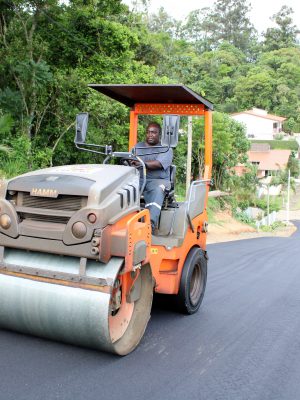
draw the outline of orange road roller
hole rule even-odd
[[[85,142],[89,115],[84,113],[77,115],[75,144],[78,149],[106,155],[103,164],[68,165],[49,168],[28,173],[0,183],[0,327],[7,329],[122,355],[126,355],[136,348],[144,334],[151,312],[153,293],[171,295],[178,310],[191,315],[198,310],[204,295],[207,273],[206,235],[207,227],[207,214],[206,209],[212,169],[212,103],[183,85],[104,85],[90,84],[91,88],[130,107],[129,152],[117,152],[109,145],[98,145]],[[158,224],[153,232],[150,213],[144,198],[143,189],[147,180],[147,165],[139,154],[137,143],[138,118],[142,115],[164,116],[164,123],[157,152],[166,152],[175,147],[178,140],[178,116],[204,116],[205,167],[202,179],[192,181],[185,201],[176,203],[174,195],[174,166],[170,168],[170,190],[165,191]]]

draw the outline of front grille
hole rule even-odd
[[[70,218],[70,217],[55,216],[47,215],[42,215],[27,213],[19,213],[20,220],[26,220],[37,221],[54,223],[67,224]]]
[[[21,206],[26,207],[38,208],[55,210],[70,211],[77,211],[83,207],[87,204],[87,197],[80,196],[64,195],[60,195],[56,198],[38,197],[34,196],[30,196],[30,194],[25,192],[18,192],[18,200],[17,204]],[[20,196],[20,202],[18,201]]]
[[[73,213],[79,210],[87,205],[88,197],[84,196],[66,195],[59,195],[55,198],[32,196],[27,192],[20,191],[10,196],[8,194],[8,200],[12,201],[16,207],[20,220],[27,220],[67,224]],[[46,213],[48,209],[50,213]],[[55,211],[57,211],[57,215],[55,215]]]

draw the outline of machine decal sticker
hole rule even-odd
[[[35,188],[32,188],[31,192],[30,193],[31,196],[44,197],[48,197],[57,198],[58,196],[58,191],[55,189],[36,188]]]
[[[104,168],[98,167],[91,165],[71,165],[69,166],[62,166],[54,168],[51,172],[58,173],[75,173],[88,174],[92,174],[98,172]]]

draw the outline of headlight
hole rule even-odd
[[[86,225],[82,222],[75,222],[72,226],[72,233],[74,237],[78,239],[82,239],[86,234],[87,233],[87,229]]]
[[[12,221],[10,216],[6,214],[2,214],[0,217],[0,224],[1,228],[6,230],[10,228],[11,226]]]

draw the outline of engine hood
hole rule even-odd
[[[122,183],[125,177],[136,176],[136,171],[132,168],[123,166],[105,165],[97,165],[86,164],[82,165],[72,165],[48,168],[28,173],[12,179],[8,183],[7,190],[30,192],[34,196],[56,197],[60,194],[84,196],[88,196],[93,185],[97,186],[97,191],[108,193]]]

